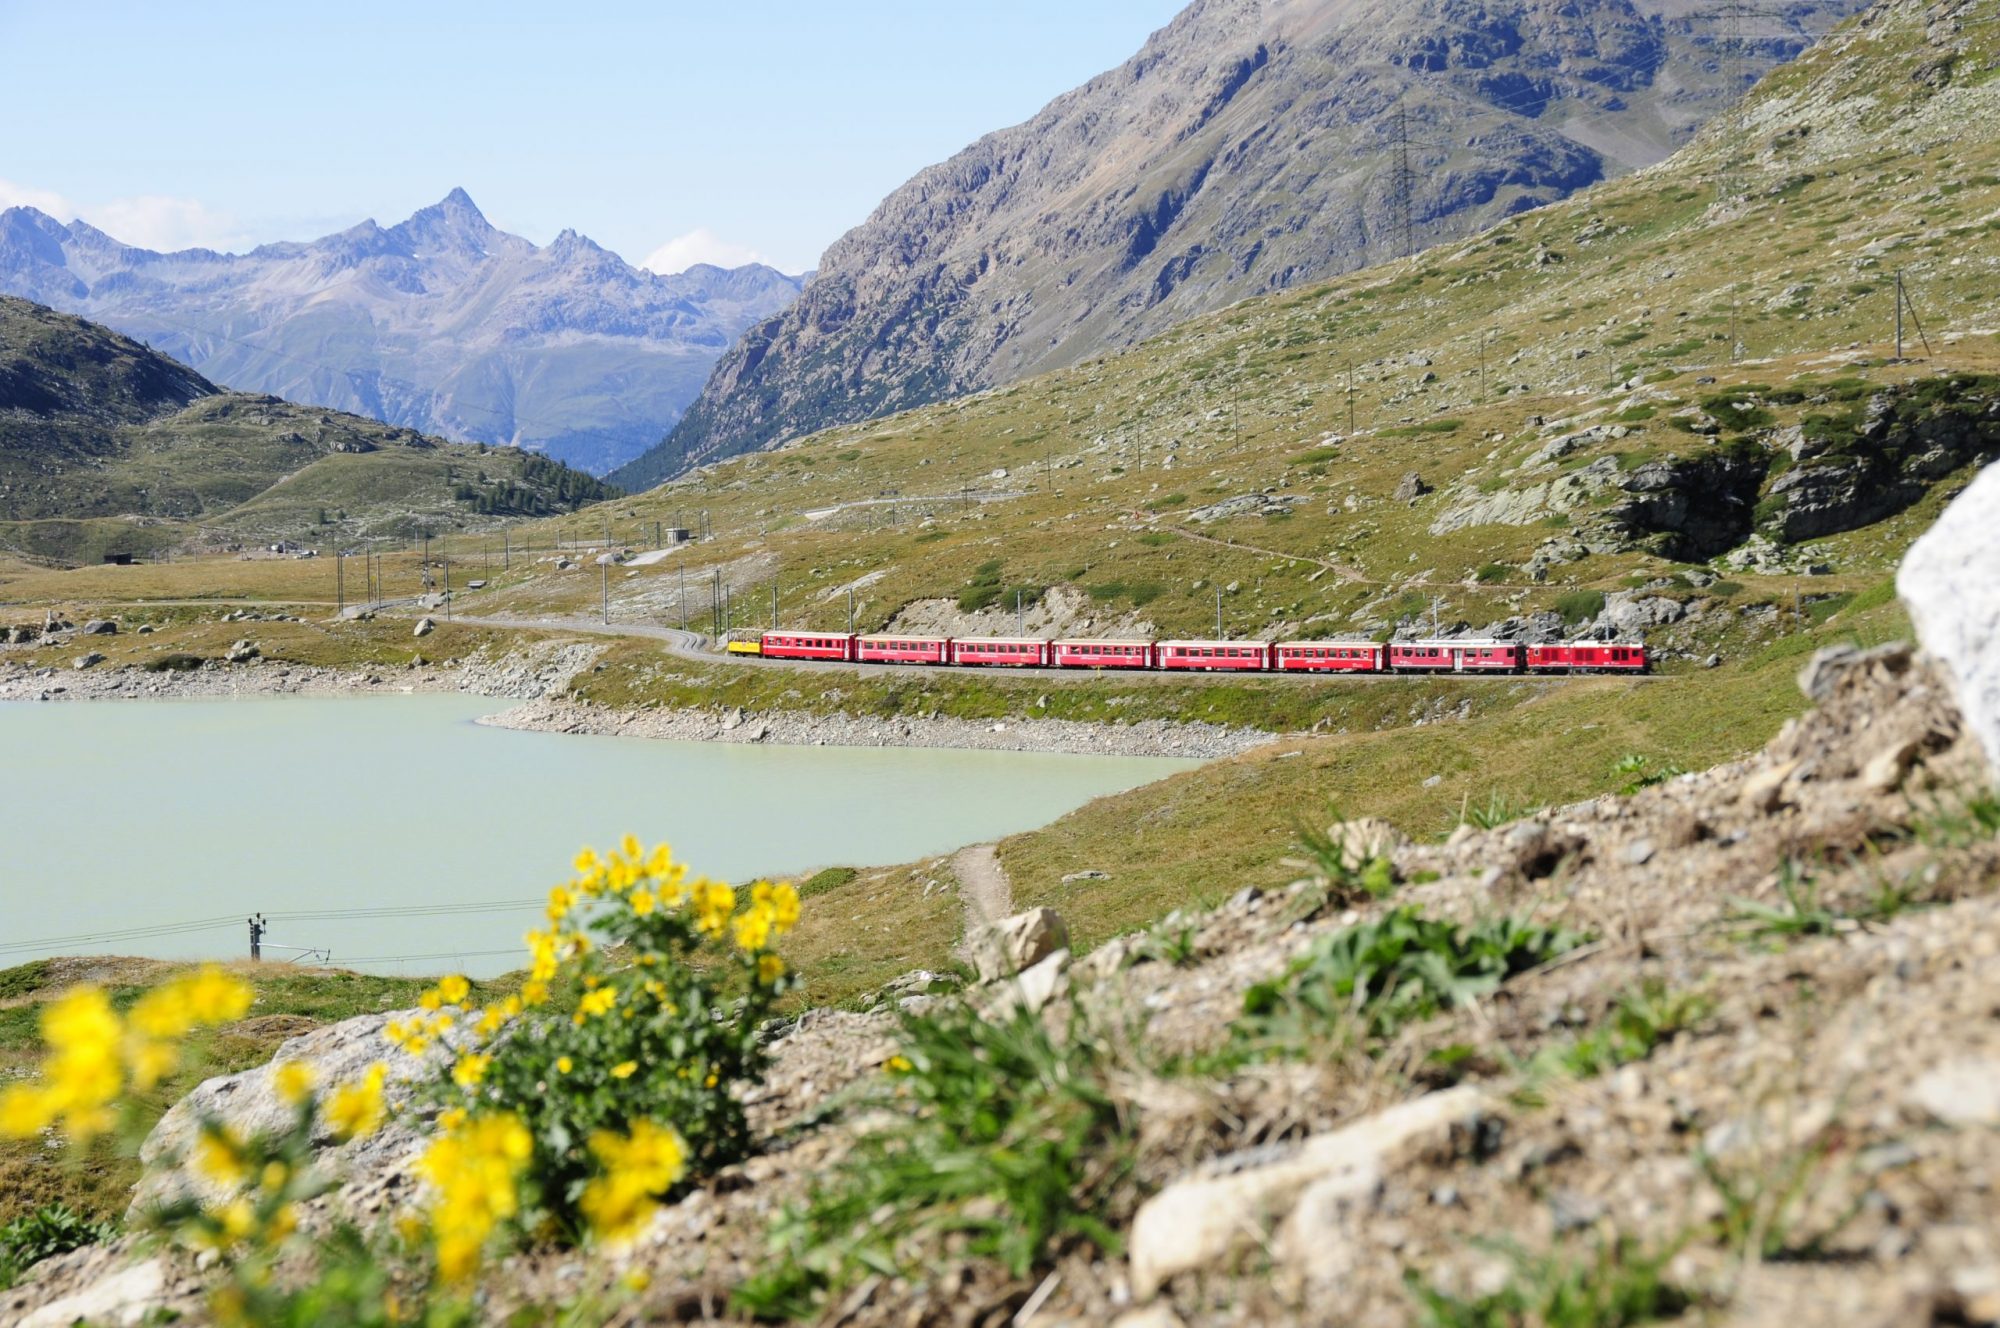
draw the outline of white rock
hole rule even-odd
[[[1996,772],[2000,774],[2000,575],[2000,467],[1988,467],[1952,502],[1934,526],[1911,549],[1898,572],[1897,588],[1910,610],[1923,646],[1940,661],[1953,680],[1960,708],[1982,744]]]
[[[1922,1112],[1944,1124],[1961,1126],[2000,1125],[2000,1059],[1973,1057],[1946,1063],[1920,1076],[1909,1089],[1908,1102]]]
[[[413,635],[420,638],[425,636],[434,631],[436,625],[433,619],[427,616],[419,619],[414,628]]]
[[[1053,909],[1041,907],[1003,919],[982,930],[971,945],[975,966],[981,981],[991,981],[1023,972],[1059,950],[1067,950],[1069,941],[1066,924]]]
[[[1375,1193],[1385,1175],[1414,1147],[1444,1141],[1454,1127],[1469,1124],[1488,1109],[1486,1097],[1472,1086],[1463,1086],[1396,1105],[1341,1129],[1309,1138],[1294,1154],[1270,1164],[1224,1175],[1190,1177],[1175,1181],[1141,1207],[1134,1221],[1130,1241],[1131,1277],[1135,1296],[1150,1299],[1171,1276],[1217,1264],[1238,1246],[1263,1244],[1265,1231],[1282,1219],[1279,1255],[1314,1272],[1340,1264],[1348,1255],[1329,1223],[1345,1224],[1350,1213]]]
[[[15,1328],[71,1328],[72,1324],[134,1325],[142,1322],[165,1297],[166,1278],[162,1260],[156,1257],[130,1266],[94,1282],[88,1289],[41,1306],[18,1321]]]

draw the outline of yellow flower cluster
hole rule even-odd
[[[797,892],[791,885],[759,882],[752,886],[750,906],[734,920],[735,939],[740,948],[749,952],[764,951],[776,939],[787,933],[797,922],[800,910]]]
[[[47,1049],[38,1082],[13,1085],[0,1092],[0,1136],[27,1137],[59,1122],[72,1139],[83,1143],[111,1128],[114,1106],[129,1088],[143,1093],[178,1065],[178,1043],[193,1027],[223,1023],[242,1017],[254,999],[250,986],[212,966],[175,979],[144,995],[122,1019],[102,989],[83,985],[49,1004],[41,1016],[42,1039]]]
[[[360,1080],[342,1086],[334,1092],[324,1108],[325,1120],[339,1139],[348,1140],[367,1136],[379,1128],[386,1116],[384,1097],[386,1066],[378,1061],[368,1069]]]
[[[532,1155],[532,1138],[518,1116],[503,1113],[453,1121],[454,1126],[435,1140],[418,1161],[418,1171],[437,1191],[430,1218],[440,1274],[448,1281],[462,1284],[477,1267],[481,1251],[497,1226],[519,1212],[518,1182]]]
[[[641,1118],[633,1123],[629,1137],[604,1130],[593,1135],[589,1144],[600,1165],[600,1175],[587,1184],[578,1205],[598,1239],[614,1241],[631,1239],[657,1207],[657,1197],[671,1188],[686,1171],[686,1146],[678,1132]]]

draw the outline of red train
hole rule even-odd
[[[1531,673],[1645,673],[1649,667],[1648,651],[1644,645],[1590,642],[1538,645],[1470,638],[1388,643],[1331,640],[1271,643],[1239,640],[1190,640],[981,638],[790,631],[763,632],[760,654],[775,658],[867,663],[1153,671],[1508,674]]]

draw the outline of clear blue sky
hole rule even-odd
[[[903,179],[992,129],[1024,120],[1054,95],[1124,61],[1184,0],[743,0],[732,3],[461,3],[355,0],[333,5],[218,0],[191,4],[0,0],[0,206],[26,202],[152,248],[200,244],[232,250],[275,239],[305,239],[373,217],[385,225],[463,185],[494,223],[542,243],[571,226],[637,263],[657,254],[727,258],[750,253],[799,271]]]

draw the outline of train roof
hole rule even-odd
[[[787,636],[844,638],[852,634],[843,632],[802,629],[766,629],[759,634],[763,636]]]
[[[1515,646],[1522,643],[1488,638],[1451,638],[1447,639],[1425,639],[1391,642],[1390,646],[1399,647],[1443,648],[1472,647],[1487,648],[1503,646]]]
[[[1060,646],[1132,646],[1149,647],[1156,643],[1149,639],[1081,638],[1057,639],[1053,644]]]
[[[1046,643],[1045,639],[1036,637],[959,637],[952,639],[955,644],[976,646],[989,645],[1031,645],[1038,646]]]
[[[871,634],[863,634],[858,638],[864,642],[888,642],[938,644],[946,642],[949,638],[937,635]]]
[[[1156,642],[1160,647],[1268,647],[1269,642],[1256,639],[1176,639]]]
[[[1382,643],[1363,638],[1347,639],[1326,638],[1322,639],[1283,641],[1275,643],[1278,649],[1335,647],[1342,648],[1384,648]]]

